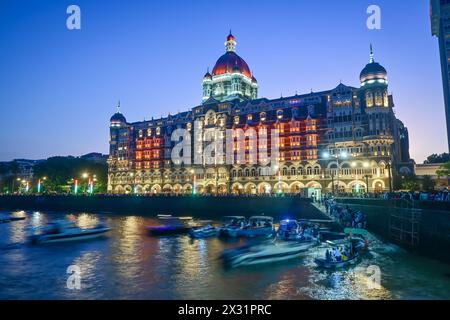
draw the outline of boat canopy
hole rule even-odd
[[[223,219],[226,220],[236,219],[238,220],[245,219],[245,217],[243,216],[224,216]]]
[[[268,216],[253,216],[248,220],[256,220],[269,221],[273,221],[273,218]]]

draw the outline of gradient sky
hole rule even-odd
[[[201,103],[201,81],[207,67],[213,67],[218,57],[224,53],[224,41],[230,27],[237,39],[237,53],[246,60],[260,85],[260,96],[270,98],[323,90],[334,88],[342,80],[346,85],[359,86],[359,73],[369,60],[369,44],[373,42],[376,60],[388,70],[389,87],[394,96],[396,114],[409,128],[412,158],[421,163],[428,154],[446,152],[445,120],[437,38],[431,37],[428,0],[329,0],[313,1],[301,0],[143,1],[60,0],[56,1],[28,0],[0,0],[0,161],[21,158],[39,159],[55,155],[79,155],[90,152],[108,153],[108,124],[119,98],[127,121],[138,121],[186,110]],[[72,3],[81,7],[82,30],[69,31],[66,27],[66,9]],[[382,30],[369,30],[366,26],[366,9],[371,4],[380,5],[382,12]]]

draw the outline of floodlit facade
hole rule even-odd
[[[108,184],[108,192],[118,194],[132,193],[141,194],[175,193],[180,194],[242,194],[299,193],[305,188],[320,189],[324,192],[351,192],[356,193],[389,191],[397,174],[409,174],[413,170],[409,155],[409,141],[407,128],[395,117],[393,97],[388,92],[388,79],[386,69],[375,61],[372,48],[369,62],[360,73],[360,84],[358,88],[340,84],[330,90],[274,99],[258,98],[258,83],[247,63],[236,52],[236,38],[230,33],[225,41],[226,53],[219,58],[211,72],[206,72],[202,82],[202,103],[187,111],[163,118],[140,122],[129,123],[120,110],[110,118],[110,146]],[[233,150],[232,163],[225,161],[208,162],[203,159],[195,159],[197,149],[204,150],[212,143],[205,136],[209,129],[224,134],[226,129],[242,130],[245,134],[253,131],[259,139],[267,131],[267,144],[255,144],[249,139],[244,139],[244,145],[233,139],[230,149],[224,143],[223,150]],[[191,160],[180,164],[172,159],[174,147],[180,142],[171,139],[173,132],[178,129],[185,129],[192,143],[191,152],[184,154]],[[270,171],[266,166],[254,162],[263,152],[272,156],[276,148],[276,165]],[[215,159],[224,160],[226,155],[214,154]],[[201,134],[195,134],[198,127],[202,129]],[[235,156],[243,151],[244,157]]]

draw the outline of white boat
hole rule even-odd
[[[80,228],[74,225],[74,223],[68,222],[53,222],[55,223],[50,223],[42,229],[37,233],[31,235],[30,239],[33,244],[55,243],[60,242],[64,242],[86,240],[96,238],[102,236],[112,229],[100,224],[95,227],[86,229]]]
[[[275,243],[272,242],[253,246],[245,246],[225,251],[221,256],[226,266],[233,267],[269,263],[278,262],[299,257],[316,244],[312,242],[305,243],[293,242],[279,242]]]
[[[193,238],[204,238],[216,236],[218,231],[217,228],[211,225],[205,225],[207,226],[193,228],[189,230],[189,235]]]
[[[237,237],[240,230],[241,230],[245,227],[246,223],[246,218],[242,216],[227,216],[223,217],[224,224],[219,228],[218,233],[219,236],[230,237]]]
[[[251,216],[249,220],[248,224],[242,229],[238,231],[237,235],[239,236],[246,237],[265,236],[269,237],[274,235],[273,218],[268,216]]]

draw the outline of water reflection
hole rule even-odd
[[[144,227],[157,224],[156,219],[139,216],[123,216],[104,214],[76,213],[67,215],[54,213],[28,212],[26,220],[0,225],[0,298],[9,299],[19,298],[26,299],[46,298],[51,299],[271,299],[379,299],[450,298],[450,279],[446,276],[449,265],[411,255],[397,247],[377,241],[373,242],[371,254],[364,258],[358,267],[334,271],[317,269],[314,260],[318,253],[310,252],[300,258],[284,262],[233,269],[225,269],[218,257],[224,249],[244,244],[245,240],[226,241],[216,238],[192,240],[186,235],[167,237],[149,237]],[[113,229],[107,237],[89,241],[37,246],[26,245],[27,230],[32,227],[39,227],[58,219],[73,219],[81,228],[89,228],[103,221]],[[82,289],[75,291],[66,289],[67,267],[74,264],[80,266],[82,273]],[[381,288],[369,289],[367,267],[371,265],[378,265],[381,271]],[[9,247],[12,242],[21,245]]]

